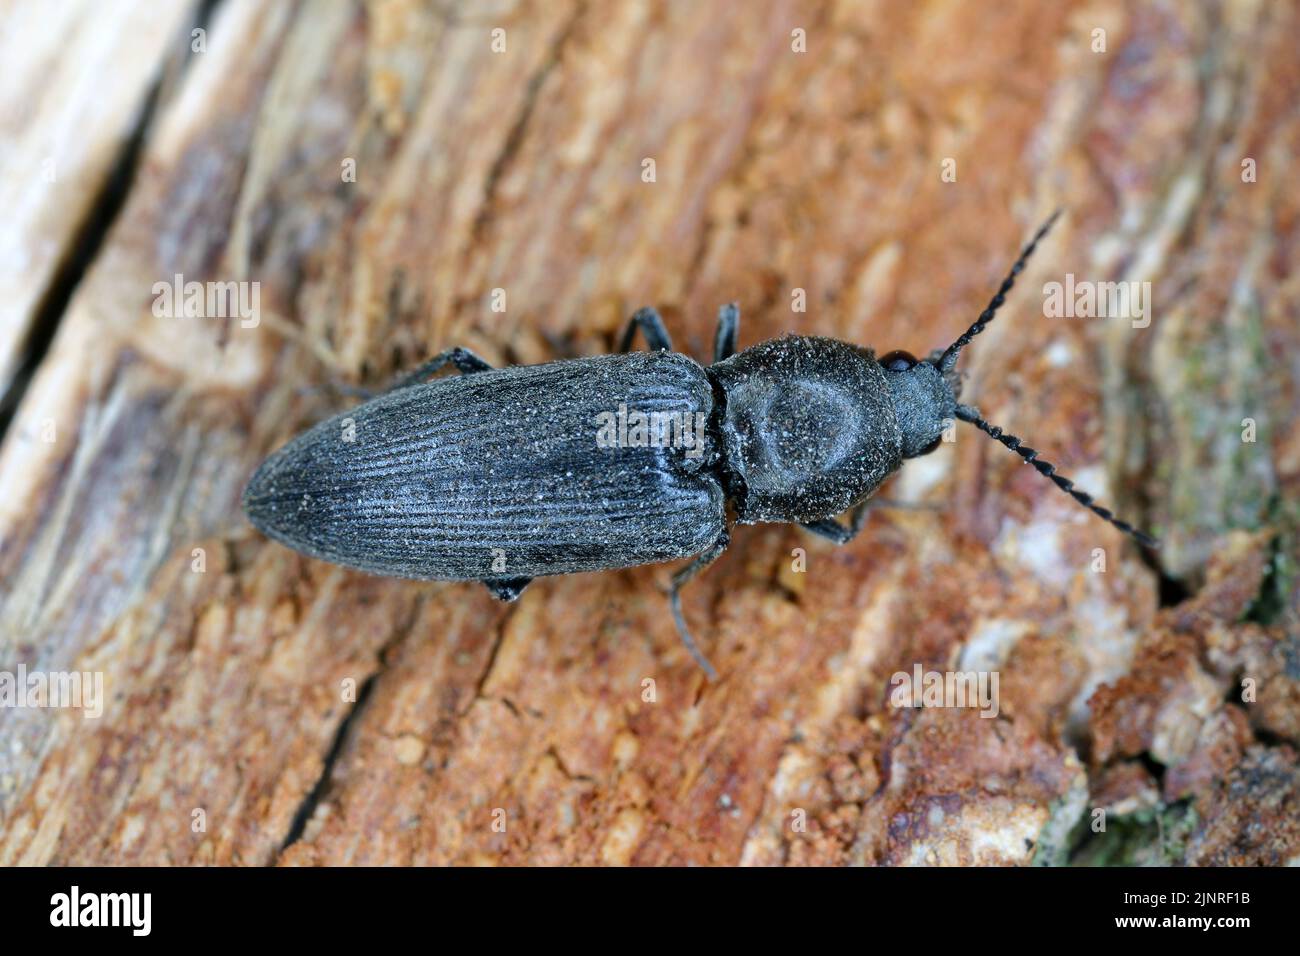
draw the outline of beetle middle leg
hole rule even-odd
[[[662,318],[654,308],[647,307],[637,310],[629,320],[622,337],[619,348],[620,353],[629,353],[636,330],[640,328],[650,350],[672,351],[671,340]]]
[[[718,540],[705,551],[698,555],[686,566],[674,573],[670,595],[671,608],[679,636],[688,651],[696,662],[706,673],[710,680],[717,680],[717,672],[695,643],[688,629],[681,606],[680,593],[682,587],[719,557],[728,546],[729,537],[725,529]]]

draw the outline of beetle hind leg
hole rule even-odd
[[[489,579],[482,582],[495,599],[505,602],[511,602],[517,599],[522,592],[533,579],[529,577],[516,577],[512,578],[505,578]]]

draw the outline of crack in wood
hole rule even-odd
[[[378,651],[378,667],[362,683],[353,707],[340,722],[330,747],[326,752],[318,777],[295,811],[288,831],[278,850],[281,857],[288,848],[301,840],[312,817],[330,788],[331,776],[351,735],[352,728],[364,710],[379,679],[389,670],[389,654],[412,633],[425,601],[422,594],[417,599],[408,620],[398,628]]]
[[[156,118],[166,76],[161,72],[150,86],[136,120],[95,197],[90,203],[85,218],[77,229],[34,314],[12,379],[0,397],[0,443],[4,439],[31,382],[50,348],[70,302],[96,258],[131,191],[146,141]],[[203,0],[185,33],[188,37],[192,30],[206,27],[223,0]],[[186,68],[192,55],[186,58]]]

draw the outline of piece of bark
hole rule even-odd
[[[239,489],[262,455],[337,406],[322,387],[346,379],[375,385],[441,348],[464,343],[499,364],[604,352],[633,307],[659,304],[680,349],[704,357],[719,303],[740,300],[742,345],[793,330],[921,353],[950,342],[979,313],[1029,231],[1058,203],[1069,212],[964,363],[968,398],[1118,510],[1172,538],[1163,568],[1195,590],[1227,528],[1295,524],[1269,497],[1297,485],[1296,390],[1279,357],[1297,354],[1300,288],[1286,270],[1298,203],[1283,164],[1300,134],[1290,42],[1298,13],[1276,5],[1127,9],[1124,5],[871,8],[774,2],[735,9],[684,4],[483,4],[464,11],[411,2],[267,4],[226,0],[183,84],[158,118],[122,217],[76,297],[0,451],[0,662],[104,671],[109,700],[99,721],[48,711],[0,711],[0,863],[1020,863],[1065,861],[1088,807],[1089,696],[1126,677],[1159,608],[1160,578],[1123,539],[973,429],[906,469],[884,494],[934,508],[883,512],[845,549],[782,527],[737,528],[732,551],[686,593],[686,613],[724,679],[709,685],[678,643],[665,602],[666,567],[536,581],[516,605],[496,605],[480,586],[378,580],[299,557],[251,532],[237,510]],[[1045,317],[1041,285],[1072,271],[1089,280],[1150,279],[1157,306],[1152,323]],[[1002,674],[1000,715],[891,707],[891,675],[978,665]],[[156,318],[151,288],[179,272],[189,279],[260,281],[262,321]],[[1219,814],[1198,858],[1222,858],[1234,818]],[[1258,422],[1258,442],[1223,433],[1245,410]],[[1280,554],[1294,538],[1263,533],[1251,554]],[[1198,418],[1197,392],[1208,374],[1221,387]],[[1275,640],[1296,638],[1289,619],[1261,621]],[[1259,160],[1258,182],[1241,181],[1243,154]]]

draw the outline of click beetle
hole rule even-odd
[[[958,355],[992,318],[1059,211],[1034,234],[984,312],[950,347],[921,361],[899,350],[877,359],[871,350],[833,339],[790,335],[736,352],[739,311],[734,304],[721,308],[711,366],[674,352],[659,313],[643,308],[628,322],[619,353],[496,370],[467,349],[453,348],[433,358],[380,395],[305,432],[269,457],[255,473],[242,497],[250,521],[266,535],[312,557],[381,575],[420,579],[481,581],[498,599],[511,600],[536,576],[614,569],[694,557],[672,576],[671,607],[679,635],[694,658],[712,678],[714,670],[693,642],[681,611],[681,587],[720,555],[728,545],[728,506],[740,523],[792,522],[843,545],[861,530],[873,493],[905,460],[933,452],[953,420],[969,422],[1013,451],[1082,505],[1149,547],[1156,542],[1099,505],[1019,439],[984,420],[973,406],[959,403]],[[653,351],[629,352],[638,328]],[[449,364],[461,375],[429,380]]]

